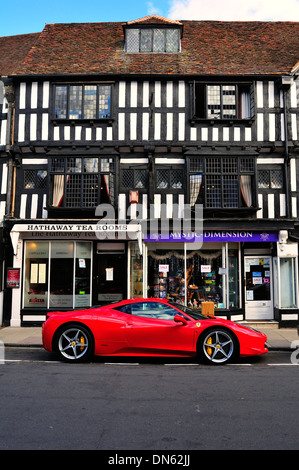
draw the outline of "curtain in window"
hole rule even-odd
[[[245,203],[247,207],[251,207],[252,205],[252,195],[251,180],[251,176],[249,175],[241,175],[240,182],[241,192]]]
[[[53,190],[53,206],[55,207],[59,207],[61,204],[63,198],[64,192],[64,175],[54,175]]]
[[[190,205],[191,207],[195,205],[197,199],[199,194],[202,182],[202,174],[193,174],[195,175],[190,175]]]
[[[240,113],[240,118],[243,119],[250,119],[251,110],[250,109],[250,96],[249,92],[245,92],[244,90],[241,94],[240,99],[241,108]]]

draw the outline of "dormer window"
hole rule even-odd
[[[123,25],[125,37],[125,51],[128,53],[176,53],[180,52],[180,42],[182,31],[182,24],[177,21],[167,19],[156,15],[152,15],[141,19],[129,22]]]
[[[131,53],[176,53],[180,51],[180,30],[177,28],[171,28],[157,27],[153,28],[149,27],[126,29],[126,52]]]

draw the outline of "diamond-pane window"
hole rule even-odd
[[[182,189],[183,187],[183,182],[184,174],[183,170],[172,170],[170,176],[170,185],[172,189]]]
[[[24,189],[45,189],[47,186],[47,171],[45,170],[39,170],[31,169],[29,170],[25,170],[24,173]]]
[[[167,170],[157,170],[156,174],[157,182],[157,189],[167,189],[169,184],[168,180],[169,176],[169,171]]]
[[[271,173],[271,188],[275,189],[279,189],[283,188],[283,172],[280,170],[272,170]]]
[[[266,189],[270,187],[270,175],[268,170],[260,170],[258,173],[258,188],[261,189]]]

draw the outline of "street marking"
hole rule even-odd
[[[14,359],[5,359],[4,363],[5,362],[17,362],[21,363],[21,362],[38,363],[63,363],[60,361],[54,361],[36,360],[32,360],[18,359],[12,360]]]
[[[110,363],[107,362],[103,364],[106,365],[133,365],[138,366],[141,364],[137,363]]]
[[[299,364],[295,363],[275,363],[271,364],[267,364],[270,366],[298,366]]]
[[[167,366],[198,366],[201,364],[192,363],[188,363],[186,364],[182,363],[174,364],[170,363],[166,363],[162,365]]]

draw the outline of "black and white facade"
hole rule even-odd
[[[77,309],[133,297],[168,297],[198,309],[204,301],[213,302],[216,315],[238,321],[247,320],[277,321],[282,327],[297,324],[299,319],[298,256],[299,165],[298,161],[299,103],[299,81],[295,68],[291,74],[236,76],[198,76],[173,71],[173,75],[140,73],[91,75],[15,75],[2,78],[0,125],[0,206],[5,254],[2,285],[2,324],[13,326],[39,324],[44,321],[47,311]],[[200,244],[191,242],[178,227],[177,220],[182,220],[186,206],[190,208],[192,229],[196,227],[195,206],[203,205],[203,232]],[[122,224],[116,236],[99,234],[98,224],[104,214],[96,211],[103,204],[110,205],[116,212],[107,225]],[[146,228],[142,238],[138,233],[135,222],[137,215]],[[162,232],[164,220],[169,221],[169,233]]]

